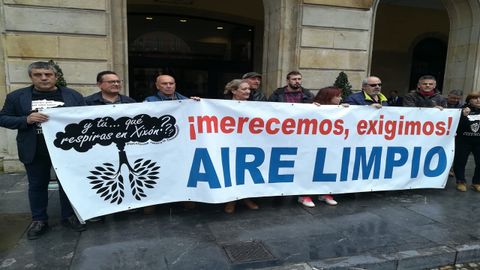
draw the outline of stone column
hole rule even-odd
[[[450,29],[444,85],[444,89],[448,90],[455,89],[463,89],[465,94],[475,91],[480,91],[480,81],[480,4],[478,1],[460,0],[442,0],[448,12],[450,23]]]
[[[290,71],[298,68],[298,61],[299,25],[298,18],[300,10],[301,1],[297,0],[264,0],[265,19],[264,34],[263,71],[262,90],[268,97],[272,91],[284,83],[286,74]]]
[[[128,59],[128,40],[127,15],[127,0],[109,0],[110,8],[110,33],[112,48],[112,55],[113,69],[124,81],[124,88],[123,90],[128,96],[129,92]]]

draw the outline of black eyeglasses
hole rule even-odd
[[[377,83],[379,84],[367,84],[371,87],[375,87],[377,86],[381,87],[382,85],[382,83]]]
[[[120,80],[112,80],[108,81],[102,81],[107,83],[110,84],[116,84],[114,83],[119,84],[120,84],[123,82]]]

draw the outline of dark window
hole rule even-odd
[[[244,72],[251,71],[253,60],[252,50],[253,42],[253,26],[242,25],[221,21],[195,17],[188,17],[176,15],[159,15],[129,14],[128,18],[130,95],[138,101],[142,101],[145,97],[153,94],[155,90],[153,78],[155,74],[159,73],[172,75],[176,80],[178,93],[188,96],[200,96],[206,98],[223,98],[223,86],[232,79],[240,77]]]

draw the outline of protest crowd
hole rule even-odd
[[[457,89],[449,91],[446,97],[437,90],[436,77],[426,74],[418,79],[417,89],[411,91],[402,97],[394,89],[388,98],[382,88],[381,78],[374,76],[367,76],[361,83],[362,89],[342,99],[342,89],[332,86],[320,87],[316,94],[302,86],[302,74],[297,71],[290,71],[286,77],[285,85],[275,89],[268,98],[262,90],[262,74],[255,72],[247,72],[240,78],[235,78],[226,84],[224,93],[226,100],[239,101],[254,101],[288,103],[306,103],[317,108],[326,105],[338,105],[338,110],[358,105],[369,106],[379,110],[386,106],[420,107],[435,108],[439,110],[457,109],[461,115],[455,139],[454,163],[450,173],[456,177],[457,191],[466,192],[469,186],[465,177],[465,168],[470,152],[474,156],[476,167],[470,186],[475,192],[480,192],[480,92],[471,92],[463,99],[463,91]],[[48,115],[41,112],[46,108],[134,103],[138,101],[122,94],[122,79],[113,71],[102,71],[97,74],[96,84],[100,91],[84,98],[78,91],[57,84],[58,75],[56,67],[48,62],[34,62],[27,68],[32,85],[14,91],[8,94],[0,114],[0,127],[18,130],[17,138],[19,159],[25,166],[29,184],[28,191],[32,221],[27,233],[28,239],[37,239],[49,230],[47,210],[48,200],[48,186],[51,176],[52,164],[42,131],[41,124],[49,120]],[[146,98],[143,102],[153,102],[190,99],[177,91],[175,78],[168,74],[157,74],[154,79],[156,90],[154,94]],[[61,208],[62,225],[68,227],[77,232],[86,230],[86,225],[79,221],[60,184],[59,189]],[[311,194],[299,196],[295,199],[305,207],[315,207],[315,201],[323,202],[333,207],[338,204],[333,194]],[[229,214],[235,213],[236,206],[243,205],[252,210],[258,210],[261,206],[252,198],[245,198],[237,201],[227,202],[224,206],[224,211]],[[155,212],[155,205],[142,208],[146,215]],[[196,208],[195,202],[182,202],[185,208]],[[201,97],[189,97],[201,103]],[[104,220],[104,216],[89,221]]]

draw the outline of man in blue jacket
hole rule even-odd
[[[169,75],[159,74],[155,79],[155,85],[158,91],[153,95],[148,97],[143,101],[146,102],[162,101],[171,100],[177,100],[188,99],[186,97],[176,91],[176,83],[173,77]]]
[[[345,99],[345,103],[352,105],[370,105],[377,108],[381,108],[383,106],[388,106],[388,99],[381,93],[382,87],[382,83],[379,77],[373,76],[369,76],[362,81],[362,91],[352,94]]]
[[[28,74],[32,82],[30,86],[13,91],[7,95],[3,108],[0,112],[0,126],[18,130],[17,137],[17,144],[19,159],[25,165],[29,184],[28,193],[32,217],[32,222],[26,235],[30,240],[38,238],[49,230],[47,213],[48,197],[48,186],[50,178],[50,172],[52,165],[40,124],[48,121],[48,116],[40,111],[46,108],[65,106],[80,106],[85,105],[83,96],[74,90],[69,88],[57,86],[57,70],[53,65],[47,62],[34,62],[28,66]],[[75,215],[71,205],[60,185],[59,193],[61,208],[62,225],[69,227],[76,231],[82,231],[86,229],[85,225],[81,224]]]

